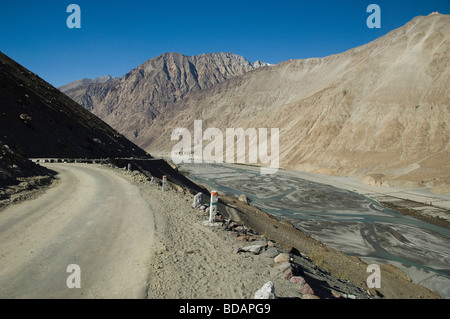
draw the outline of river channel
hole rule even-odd
[[[421,221],[393,210],[382,207],[376,201],[353,192],[328,185],[309,181],[295,176],[295,172],[279,170],[275,175],[260,175],[260,168],[240,165],[220,164],[181,164],[179,169],[188,173],[190,179],[216,189],[224,194],[238,196],[243,193],[249,198],[252,204],[280,219],[287,220],[297,228],[326,244],[347,254],[357,256],[369,263],[391,263],[401,268],[417,283],[439,292],[443,298],[450,298],[450,230]]]

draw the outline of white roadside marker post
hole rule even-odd
[[[218,191],[214,190],[211,193],[210,208],[210,212],[209,221],[211,224],[213,223],[217,212],[218,204]]]
[[[166,191],[167,177],[168,176],[164,175],[162,181],[162,190],[165,191]]]

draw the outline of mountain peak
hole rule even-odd
[[[103,76],[92,79],[86,78],[82,78],[84,79],[74,81],[59,87],[58,89],[59,89],[64,92],[66,92],[70,90],[74,90],[80,88],[80,87],[84,87],[94,83],[100,84],[112,81],[118,80],[119,78],[108,75]]]
[[[130,139],[135,139],[139,136],[139,132],[151,124],[154,119],[160,115],[167,106],[183,97],[188,93],[210,88],[215,85],[234,77],[242,75],[257,68],[268,65],[259,61],[252,63],[242,56],[230,52],[210,53],[188,56],[175,52],[166,52],[141,64],[118,80],[109,76],[105,76],[92,80],[85,79],[73,82],[59,88],[84,107],[99,116],[112,126],[119,129]],[[135,119],[127,121],[128,116]],[[130,126],[130,121],[134,123]]]
[[[271,64],[263,62],[259,61],[259,60],[254,63],[252,63],[242,56],[231,52],[209,53],[205,53],[198,55],[193,55],[189,56],[181,53],[175,52],[166,52],[154,58],[148,60],[136,68],[138,69],[142,67],[145,68],[156,63],[160,61],[173,61],[180,62],[183,60],[196,64],[201,63],[211,63],[215,64],[220,63],[225,63],[229,64],[236,63],[241,66],[245,68],[245,72],[258,67],[267,66]]]

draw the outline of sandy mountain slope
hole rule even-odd
[[[79,85],[82,80],[67,84],[59,88],[63,92],[86,108],[91,111],[134,142],[138,143],[141,131],[152,123],[153,119],[157,117],[167,106],[172,104],[191,91],[196,91],[208,88],[227,79],[265,65],[265,63],[259,62],[251,63],[242,57],[231,53],[205,54],[197,56],[185,56],[179,53],[165,53],[140,65],[121,78],[110,81],[95,83],[85,81],[83,85]]]
[[[188,128],[193,135],[194,120],[203,120],[203,131],[212,127],[220,128],[225,134],[225,128],[280,128],[280,166],[284,168],[323,172],[331,174],[360,176],[366,183],[415,187],[432,186],[436,192],[450,193],[450,156],[449,152],[450,130],[450,15],[432,14],[417,17],[405,25],[366,45],[330,57],[287,61],[271,67],[261,68],[233,78],[205,90],[191,93],[171,105],[154,121],[153,125],[140,133],[139,145],[152,152],[169,152],[177,142],[171,140],[171,133],[177,127]]]

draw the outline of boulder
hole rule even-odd
[[[308,283],[305,283],[303,287],[300,289],[300,293],[303,294],[307,294],[314,295],[314,291],[313,290],[309,285]]]
[[[342,297],[341,293],[338,292],[334,290],[331,290],[331,294],[334,295],[332,296],[338,299]]]
[[[32,117],[24,113],[20,115],[20,119],[25,123],[27,124],[31,122],[32,122]]]
[[[279,255],[279,254],[278,250],[274,247],[272,247],[268,248],[265,252],[265,256],[266,255],[271,258],[273,258]]]
[[[255,292],[254,297],[254,299],[276,299],[275,291],[273,282],[270,281],[268,282],[262,286],[262,288]]]
[[[267,242],[264,240],[255,240],[253,244],[256,245],[262,245],[266,247],[267,247]]]
[[[247,205],[249,201],[248,200],[247,196],[245,194],[241,194],[239,197],[239,201],[245,202]]]
[[[295,283],[301,285],[305,285],[306,283],[305,279],[301,276],[294,276],[289,280],[293,283]]]
[[[284,272],[288,269],[291,269],[292,267],[291,263],[289,262],[285,262],[278,264],[275,268],[282,272]]]
[[[203,197],[203,193],[199,193],[194,196],[192,207],[195,208],[197,208],[201,206],[202,204]]]
[[[284,279],[291,279],[294,275],[293,270],[292,268],[288,268],[284,273],[283,276]]]
[[[274,258],[274,263],[277,264],[285,262],[289,262],[290,261],[290,257],[289,254],[283,253],[281,253]]]
[[[239,235],[237,238],[237,240],[244,241],[248,241],[246,242],[250,241],[250,242],[255,240],[256,239],[252,236],[248,235]]]
[[[317,296],[312,294],[303,294],[301,298],[302,299],[321,299]]]
[[[241,251],[245,252],[249,252],[254,254],[258,254],[262,253],[265,249],[266,246],[264,245],[249,245],[251,246],[246,246],[242,248],[241,247]]]

